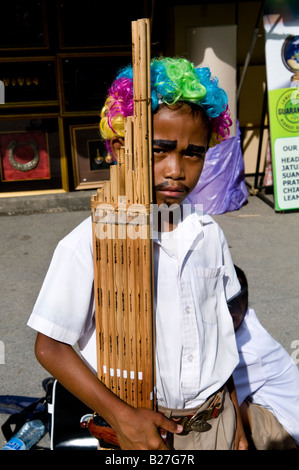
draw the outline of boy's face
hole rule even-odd
[[[209,132],[208,125],[200,112],[195,115],[190,111],[179,109],[174,110],[167,107],[163,107],[154,115],[153,122],[153,158],[155,203],[159,205],[163,203],[168,205],[175,204],[181,204],[196,186],[204,165],[205,154],[207,149]]]

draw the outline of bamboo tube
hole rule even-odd
[[[128,282],[127,275],[124,274],[127,269],[127,239],[122,239],[120,246],[120,254],[121,276],[120,280],[121,300],[121,313],[123,321],[122,328],[122,345],[121,349],[122,359],[122,369],[121,373],[123,392],[122,396],[125,401],[128,402],[129,396],[129,384],[128,380],[129,362],[129,323],[128,300]]]
[[[125,179],[126,173],[125,168],[126,164],[125,157],[125,148],[121,146],[118,150],[117,163],[116,167],[118,176],[117,175],[117,180],[116,182],[118,186],[118,196],[122,196],[121,197],[125,196],[125,186],[126,184]]]
[[[144,385],[144,348],[143,341],[144,339],[143,332],[143,269],[141,255],[141,242],[139,238],[135,240],[134,248],[135,247],[134,253],[135,269],[136,276],[135,283],[135,301],[136,328],[136,332],[137,340],[136,338],[137,351],[136,355],[137,377],[137,401],[138,407],[145,406]]]
[[[115,233],[115,228],[110,222],[106,224],[106,233],[107,235],[103,242],[104,250],[104,257],[103,266],[105,271],[101,280],[103,287],[103,295],[105,295],[107,300],[107,311],[106,311],[108,326],[109,361],[109,380],[109,386],[110,390],[117,394],[116,373],[116,350],[115,343],[116,345],[115,328],[114,300],[113,261],[113,241],[112,237]],[[104,201],[108,203],[111,199],[111,181],[104,186]],[[109,217],[109,211],[106,212],[106,217]]]
[[[103,288],[102,283],[97,282],[98,287],[97,292],[98,301],[99,307],[99,312],[98,316],[99,328],[98,338],[99,344],[99,353],[100,357],[98,358],[99,368],[100,372],[101,370],[102,382],[107,386],[109,382],[109,376],[108,372],[109,368],[109,350],[108,325],[108,321],[107,317],[105,313],[108,306],[106,301],[106,297],[103,293]],[[98,272],[101,280],[105,274],[105,246],[99,241],[101,240],[96,240],[98,255],[98,261],[99,267]],[[97,192],[97,197],[98,201],[103,201],[104,197],[104,190]]]
[[[149,242],[149,230],[147,230],[146,239],[142,238],[136,241],[137,249],[137,259],[136,263],[137,275],[137,280],[142,279],[142,284],[137,282],[136,294],[138,299],[137,320],[137,329],[138,353],[137,357],[138,369],[138,406],[150,406],[150,402],[153,390],[153,369],[152,344],[152,331],[153,327],[151,314],[152,306],[151,302],[152,294],[151,284],[152,280],[151,271],[146,267],[151,266],[152,257],[151,252],[151,246]],[[138,135],[137,139],[138,145],[137,153],[139,153],[140,159],[140,166],[142,174],[142,189],[139,200],[146,204],[151,202],[150,196],[151,192],[150,189],[152,185],[149,152],[149,143],[151,139],[149,124],[151,120],[151,113],[147,112],[150,105],[150,69],[148,51],[148,47],[149,25],[147,20],[139,20],[137,23],[137,31],[138,39],[135,39],[138,49],[135,55],[138,62],[138,68],[140,71],[140,77],[137,73],[136,80],[140,80],[140,84],[137,88],[137,102],[134,103],[139,111],[135,113],[137,121],[136,131]]]
[[[101,381],[106,385],[109,385],[109,347],[108,340],[109,342],[108,333],[108,319],[106,313],[107,308],[106,297],[103,293],[103,283],[99,283],[99,279],[103,279],[105,274],[105,245],[99,241],[103,237],[103,233],[98,232],[99,225],[97,219],[99,217],[103,217],[103,214],[94,214],[93,219],[93,247],[95,255],[94,260],[95,292],[96,325],[97,337],[97,354],[98,370],[100,374]],[[97,195],[92,199],[93,210],[96,211],[98,206],[99,205],[94,203],[98,201],[103,202],[104,200],[104,191],[103,188],[97,191]]]
[[[118,165],[112,165],[110,168],[110,198],[109,202],[111,202],[115,204],[117,204],[118,200],[119,177],[118,170]]]
[[[147,68],[148,66],[147,75],[147,95],[148,99],[147,104],[147,116],[148,114],[147,122],[148,140],[147,138],[148,146],[148,172],[149,184],[148,182],[149,188],[149,203],[153,203],[153,175],[152,170],[153,172],[152,165],[152,135],[153,131],[152,120],[151,95],[151,72],[150,68],[151,58],[151,25],[150,21],[146,18],[146,27],[147,49]]]
[[[120,147],[118,154],[118,183],[119,191],[118,214],[118,238],[117,238],[119,270],[118,276],[119,282],[119,297],[121,316],[121,325],[122,331],[120,352],[121,350],[121,375],[122,389],[121,398],[128,403],[129,397],[129,378],[128,380],[130,362],[129,353],[129,334],[130,328],[128,306],[128,296],[127,253],[127,194],[128,190],[127,186],[131,186],[130,179],[131,176],[128,171],[127,166],[132,167],[132,161],[129,161],[129,152],[127,147]],[[129,138],[129,145],[131,145]]]
[[[126,253],[127,269],[127,319],[126,323],[127,327],[127,335],[128,339],[127,344],[128,374],[128,399],[131,405],[137,407],[137,373],[136,350],[136,320],[135,316],[136,312],[135,285],[135,240],[127,235]],[[135,202],[136,189],[134,183],[134,172],[133,168],[134,152],[134,117],[127,117],[125,121],[125,147],[126,169],[125,182],[127,202],[128,207]],[[128,223],[133,216],[128,210],[127,217]]]
[[[125,120],[125,186],[126,202],[129,207],[134,201],[134,182],[133,161],[134,151],[133,120],[133,116],[128,116]]]
[[[139,139],[141,127],[140,110],[140,45],[138,31],[138,22],[132,22],[132,54],[133,76],[133,88],[134,110],[134,125],[135,129],[134,138],[134,169],[135,185],[136,189],[135,194],[135,203],[142,203],[141,196],[142,196],[141,175],[141,156],[140,139]]]
[[[142,19],[137,22],[138,26],[138,42],[140,49],[139,53],[140,55],[140,64],[139,62],[140,76],[139,101],[138,103],[139,107],[139,124],[140,128],[138,129],[140,137],[140,162],[142,177],[142,203],[147,205],[150,201],[149,196],[149,184],[150,184],[148,171],[149,165],[149,150],[148,143],[149,139],[148,130],[148,108],[150,105],[148,93],[148,81],[147,58],[148,51],[147,46],[147,25],[146,20]]]
[[[137,378],[137,371],[136,348],[137,341],[136,334],[136,310],[135,287],[135,253],[134,240],[128,238],[127,243],[127,270],[128,308],[128,324],[129,336],[128,338],[129,342],[128,346],[129,364],[128,368],[129,372],[129,396],[131,405],[137,407],[137,388],[136,384]]]
[[[96,335],[97,353],[97,367],[99,376],[101,381],[105,384],[106,382],[106,378],[103,372],[104,351],[103,344],[103,340],[104,330],[102,321],[103,315],[103,311],[101,299],[100,295],[99,278],[99,260],[100,256],[99,251],[100,249],[99,242],[96,235],[97,222],[95,213],[97,205],[97,196],[92,196],[91,203],[93,215],[92,217],[93,235],[93,249],[94,257],[93,255],[94,269],[95,303],[95,318],[97,337]]]
[[[115,371],[116,375],[117,389],[116,394],[121,398],[123,398],[123,390],[121,384],[122,359],[122,343],[123,325],[123,321],[121,307],[121,282],[120,249],[118,237],[118,227],[116,224],[116,238],[112,241],[113,251],[113,270],[114,292],[114,308],[115,330],[116,342],[115,346],[116,350],[115,352],[116,356],[116,369]]]
[[[154,331],[154,319],[152,315],[153,305],[153,276],[151,270],[147,269],[144,273],[144,328],[143,332],[145,344],[145,357],[144,374],[147,379],[145,382],[146,407],[154,407],[155,403],[152,401],[154,397],[155,362],[155,358],[153,353],[154,337],[153,333]],[[144,266],[152,266],[152,254],[149,223],[147,226],[147,236],[142,245],[143,252],[142,253],[143,259],[142,261]]]
[[[115,231],[115,236],[112,241],[113,253],[113,257],[112,261],[113,265],[114,297],[114,316],[115,320],[116,350],[116,371],[117,395],[122,399],[127,399],[127,393],[124,386],[124,379],[123,374],[126,351],[126,339],[124,335],[125,326],[124,323],[124,313],[123,309],[124,301],[126,279],[124,271],[125,267],[125,260],[123,254],[125,248],[124,244],[126,235],[121,232],[126,228],[122,221],[120,216],[126,212],[121,210],[121,198],[124,197],[125,188],[124,171],[124,149],[120,147],[117,157],[117,164],[111,174],[111,187],[113,191],[113,199],[114,203],[118,202],[117,208],[115,214],[117,218],[114,225]]]

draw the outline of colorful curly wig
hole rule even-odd
[[[228,128],[232,125],[226,92],[218,86],[218,79],[212,76],[208,67],[197,68],[190,62],[183,58],[161,58],[151,59],[151,96],[153,113],[157,110],[162,103],[170,105],[180,102],[187,102],[198,105],[205,111],[211,126],[211,134],[210,147],[227,139],[230,133]],[[133,73],[132,66],[128,66],[120,70],[115,80],[108,91],[108,96],[101,112],[100,130],[109,152],[111,154],[110,140],[116,137],[124,137],[124,118],[134,114],[133,91]]]

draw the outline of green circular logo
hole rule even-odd
[[[299,132],[299,88],[290,88],[281,95],[277,103],[276,111],[277,119],[279,123],[282,127],[290,132]]]

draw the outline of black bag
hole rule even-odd
[[[97,450],[98,446],[98,440],[89,433],[88,429],[80,427],[80,423],[86,415],[92,415],[93,411],[84,404],[68,391],[56,380],[53,380],[52,386],[48,392],[48,408],[49,420],[50,446],[51,450]]]
[[[22,427],[25,423],[39,418],[45,426],[45,434],[47,431],[47,425],[48,421],[47,416],[48,416],[45,401],[45,397],[40,399],[30,399],[26,400],[26,397],[12,396],[1,397],[1,412],[10,412],[12,413],[4,423],[2,424],[1,429],[7,443]],[[29,405],[25,402],[30,403]]]
[[[51,377],[43,381],[43,387],[46,393],[44,397],[39,399],[35,398],[25,397],[4,396],[0,402],[2,412],[12,413],[1,427],[4,436],[7,441],[22,427],[25,422],[35,419],[40,419],[45,425],[46,432],[49,432],[51,450],[97,450],[99,441],[89,433],[88,429],[80,427],[80,421],[84,416],[94,414],[91,410],[73,395],[69,392],[54,378]]]

